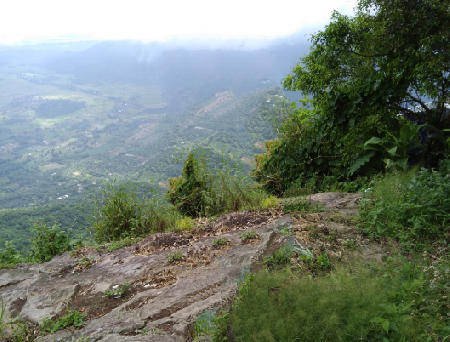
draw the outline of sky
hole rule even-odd
[[[0,43],[6,44],[47,39],[55,39],[66,36],[97,40],[112,39],[134,39],[148,41],[182,38],[232,39],[239,38],[273,38],[291,34],[300,30],[323,27],[327,23],[333,10],[337,10],[342,13],[352,15],[357,0],[280,0],[268,2],[260,0],[139,0],[7,0],[2,2],[0,13]]]

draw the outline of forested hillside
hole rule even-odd
[[[121,340],[156,338],[162,341],[303,341],[444,342],[450,338],[450,49],[450,10],[448,0],[359,0],[352,17],[334,11],[327,26],[311,36],[311,47],[282,80],[284,89],[300,92],[298,103],[288,104],[281,89],[271,86],[278,68],[263,65],[271,52],[242,51],[220,52],[164,50],[159,43],[151,47],[128,42],[131,53],[121,49],[125,42],[102,44],[52,57],[53,71],[12,63],[3,65],[1,77],[10,94],[1,97],[2,203],[0,239],[15,239],[21,250],[8,240],[0,251],[0,268],[5,285],[1,286],[0,337],[12,342],[47,335],[42,339],[84,342],[87,338]],[[73,235],[67,228],[75,222],[89,225],[89,237]],[[35,62],[48,69],[49,60],[41,55]],[[91,214],[87,216],[73,206],[84,203]],[[114,56],[103,66],[99,61],[105,52]],[[33,220],[45,221],[29,232]]]
[[[235,156],[235,162],[250,171],[254,153],[260,153],[265,140],[274,138],[273,115],[283,100],[283,94],[277,87],[281,78],[296,61],[304,46],[300,45],[277,45],[258,50],[190,50],[186,48],[169,48],[162,43],[146,44],[125,41],[119,42],[58,44],[1,48],[0,82],[5,90],[0,96],[0,206],[2,218],[0,222],[0,240],[26,243],[29,230],[35,222],[58,223],[65,228],[73,227],[77,229],[89,224],[85,217],[90,214],[92,197],[109,181],[138,183],[143,190],[153,188],[163,192],[169,178],[179,174],[182,166],[175,161],[180,154],[196,148],[206,148],[216,162],[222,154]]]

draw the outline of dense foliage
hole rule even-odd
[[[97,242],[108,242],[133,237],[137,237],[156,232],[163,232],[175,227],[177,219],[181,218],[180,214],[176,212],[174,208],[160,201],[154,197],[149,198],[143,194],[140,194],[133,185],[116,185],[114,182],[107,184],[100,197],[94,199],[95,204],[91,229]]]
[[[433,241],[439,241],[447,239],[450,232],[450,173],[448,167],[443,167],[438,171],[423,169],[416,174],[412,171],[408,173],[394,173],[372,181],[370,189],[366,191],[362,204],[361,217],[363,221],[362,226],[365,232],[372,237],[391,237],[399,240],[402,246],[406,248],[420,249]]]
[[[390,260],[386,265],[380,265],[344,267],[331,272],[330,276],[312,279],[286,270],[273,272],[263,271],[257,274],[242,301],[232,309],[229,319],[229,328],[234,341],[353,341],[357,340],[370,341],[435,341],[449,334],[449,319],[446,299],[448,294],[446,283],[449,279],[449,264],[437,258],[431,267],[420,263],[415,265],[403,258]]]
[[[36,109],[36,116],[44,118],[51,118],[72,113],[82,108],[85,108],[85,102],[79,102],[63,99],[58,99],[56,100],[42,100]]]
[[[56,224],[50,227],[43,224],[36,224],[32,232],[33,235],[31,239],[32,247],[31,245],[32,260],[39,262],[45,262],[51,260],[55,256],[59,255],[71,249],[70,240],[71,231],[65,231]]]
[[[190,152],[187,157],[184,164],[182,176],[169,179],[169,189],[165,197],[184,215],[195,216],[206,216],[219,215],[223,213],[242,210],[246,209],[259,208],[264,200],[268,197],[261,188],[250,179],[242,175],[238,167],[234,168],[227,166],[231,164],[231,159],[227,158],[222,161],[224,168],[210,169],[206,158],[198,155],[198,152]]]
[[[334,11],[330,24],[323,30],[311,36],[312,49],[284,80],[283,85],[287,90],[299,90],[312,97],[309,109],[291,109],[281,127],[281,134],[268,150],[267,154],[257,159],[258,165],[256,177],[271,191],[282,193],[294,179],[301,185],[314,174],[325,175],[334,174],[344,179],[371,172],[379,172],[388,164],[404,168],[409,158],[426,166],[437,166],[448,154],[448,147],[445,142],[450,122],[448,103],[450,88],[450,53],[446,47],[450,36],[449,26],[450,16],[447,2],[437,0],[419,1],[409,0],[364,0],[359,3],[354,17],[349,17]],[[412,129],[416,134],[400,142],[405,125],[415,125],[418,121],[424,124],[421,131]],[[386,141],[377,149],[370,149],[365,143],[374,137],[380,141]],[[405,153],[398,152],[401,147]]]

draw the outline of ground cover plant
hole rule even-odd
[[[172,263],[174,262],[181,261],[185,258],[184,257],[180,251],[177,251],[167,254],[167,261]]]
[[[317,204],[313,204],[305,197],[295,197],[293,198],[288,198],[283,200],[282,202],[282,206],[285,213],[298,212],[303,212],[320,211],[319,205]]]
[[[259,234],[254,231],[249,231],[240,235],[240,239],[244,242],[252,240],[259,239],[261,238]]]
[[[312,253],[306,253],[310,251],[305,251],[295,246],[294,243],[287,243],[278,249],[271,255],[263,258],[263,263],[268,264],[280,266],[288,264],[293,253],[297,253],[301,255],[305,256],[305,261],[309,257],[311,257]]]
[[[123,247],[133,245],[140,241],[142,239],[139,237],[135,238],[131,237],[125,237],[125,238],[113,241],[104,245],[95,245],[95,247],[93,247],[99,251],[101,251],[105,249],[110,252]]]
[[[117,285],[110,290],[106,290],[105,293],[106,296],[111,297],[121,297],[131,285],[127,280],[125,283],[121,285]]]
[[[388,237],[398,239],[404,248],[423,249],[435,241],[446,241],[450,233],[450,188],[448,164],[446,163],[438,170],[422,169],[418,170],[414,169],[408,172],[397,172],[388,174],[384,177],[378,177],[371,183],[371,187],[366,190],[364,199],[362,200],[361,227],[370,237]]]
[[[29,332],[28,331],[28,324],[19,317],[11,317],[6,314],[6,304],[0,296],[0,339],[7,341],[12,341],[17,342],[28,341]]]
[[[194,228],[194,220],[189,217],[183,217],[182,219],[178,220],[177,221],[175,225],[175,231],[180,232],[190,230]]]
[[[449,279],[449,260],[440,259],[427,266],[428,258],[415,264],[402,257],[388,260],[386,264],[369,266],[357,263],[338,267],[327,276],[314,277],[293,273],[288,269],[273,271],[263,270],[255,275],[246,294],[230,313],[228,327],[235,341],[353,341],[357,340],[372,341],[441,341],[450,334],[447,297],[449,292],[446,284]]]
[[[212,240],[211,244],[214,246],[223,246],[229,244],[230,242],[227,238],[223,237],[224,238],[220,238]]]
[[[84,322],[83,322],[87,315],[87,314],[78,311],[72,310],[67,310],[66,314],[60,317],[55,320],[49,319],[44,319],[42,325],[42,329],[43,333],[54,333],[59,330],[65,329],[69,326],[73,326],[76,328],[83,326]]]

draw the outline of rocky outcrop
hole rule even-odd
[[[109,252],[104,248],[95,248],[86,246],[72,254],[66,253],[44,264],[23,264],[8,270],[0,270],[0,294],[10,315],[19,315],[24,319],[39,325],[44,318],[55,318],[65,313],[67,308],[80,311],[87,315],[86,322],[81,329],[61,330],[52,335],[39,337],[36,341],[68,341],[83,336],[89,341],[185,341],[189,327],[204,310],[220,307],[229,302],[236,290],[236,280],[246,268],[257,266],[263,255],[268,255],[288,241],[301,248],[328,248],[334,257],[341,258],[343,253],[330,245],[328,236],[331,232],[337,236],[335,243],[345,245],[350,239],[361,249],[370,245],[356,230],[346,224],[326,221],[327,210],[321,214],[284,215],[280,208],[273,211],[236,213],[222,216],[213,223],[206,223],[187,233],[167,233],[150,235],[134,245]],[[345,215],[354,214],[359,196],[354,194],[328,194],[310,195],[310,201],[320,202],[325,209],[342,210]],[[106,296],[105,291],[126,283],[131,285],[121,296]],[[241,234],[252,230],[259,234],[259,238],[251,241],[242,241]],[[219,246],[212,244],[217,237],[229,239],[227,244]],[[169,262],[169,256],[175,252],[181,252],[181,260]],[[379,251],[368,248],[374,253],[366,256],[378,258]],[[315,229],[316,235],[312,235],[311,227]]]
[[[10,270],[0,270],[0,293],[10,314],[19,315],[26,320],[38,324],[45,318],[52,318],[64,314],[67,308],[89,314],[84,329],[59,331],[54,335],[37,338],[41,341],[68,341],[83,335],[93,341],[103,340],[114,341],[139,341],[143,340],[168,341],[183,340],[189,325],[205,310],[220,306],[234,295],[236,281],[245,267],[250,265],[263,253],[272,237],[277,234],[281,210],[261,213],[238,213],[226,215],[189,233],[152,234],[135,245],[109,252],[86,246],[74,256],[66,253],[44,264],[24,264]],[[132,284],[122,296],[115,298],[107,297],[103,292],[126,282]],[[249,229],[259,233],[260,239],[247,243],[242,242],[240,235]],[[219,237],[228,239],[229,243],[220,248],[213,246],[212,241]],[[176,251],[184,256],[181,261],[169,262],[168,255]],[[84,266],[90,262],[92,267]]]

